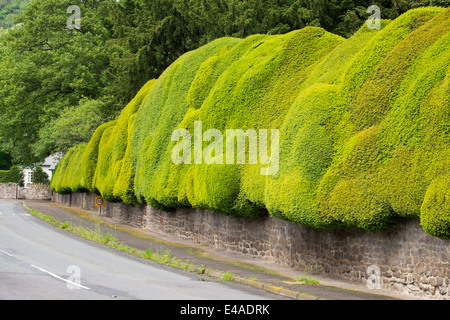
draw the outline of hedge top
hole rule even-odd
[[[186,206],[239,216],[257,217],[264,208],[273,216],[317,228],[339,228],[356,227],[371,231],[384,229],[402,217],[420,217],[426,232],[444,239],[450,239],[450,86],[450,9],[423,8],[410,11],[393,21],[382,21],[382,30],[369,30],[365,25],[351,38],[347,40],[316,27],[309,27],[283,35],[254,35],[245,39],[223,38],[182,56],[157,79],[148,83],[124,111],[117,121],[100,126],[89,144],[74,148],[59,164],[52,182],[52,188],[58,192],[94,191],[111,201],[123,201],[130,204],[145,203],[164,210]],[[215,154],[216,164],[195,164],[195,153],[184,165],[172,162],[172,151],[181,144],[171,136],[176,130],[183,129],[194,137],[194,125],[200,122],[204,133],[210,128],[223,133],[230,129],[279,130],[279,169],[275,175],[260,175],[263,164],[229,164],[217,154],[221,143],[202,143],[200,154]],[[182,142],[193,151],[197,148],[194,139]]]

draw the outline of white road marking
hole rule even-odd
[[[63,281],[69,284],[86,290],[90,290],[91,289],[87,287],[74,282],[70,281],[59,276],[46,270],[41,268],[34,265],[29,265],[32,267],[55,278]],[[14,258],[14,256],[2,250],[0,250],[0,253]]]
[[[90,288],[86,287],[76,283],[63,278],[46,270],[33,265],[30,266],[53,277],[57,279],[61,280],[74,286],[79,287],[86,290],[90,290]]]
[[[2,250],[0,250],[0,254],[1,253],[8,256],[12,257],[14,256]]]

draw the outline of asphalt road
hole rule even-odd
[[[199,275],[171,269],[149,261],[145,261],[79,238],[62,230],[57,229],[26,212],[17,201],[0,200],[0,299],[13,300],[17,299],[24,300],[95,300],[118,299],[149,300],[252,300],[277,299],[275,295],[253,288],[220,282],[214,282]]]

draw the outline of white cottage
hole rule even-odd
[[[41,163],[37,165],[44,169],[42,170],[48,174],[49,180],[51,180],[53,172],[55,168],[61,157],[60,155],[52,155],[48,157]],[[31,167],[26,167],[23,169],[24,177],[24,187],[26,187],[31,184],[32,184],[32,175],[34,166],[29,166]]]

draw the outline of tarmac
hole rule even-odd
[[[194,266],[199,266],[194,270],[202,270],[204,276],[220,281],[226,279],[242,285],[250,286],[270,292],[282,299],[311,300],[413,300],[410,296],[386,290],[380,290],[368,289],[363,280],[359,283],[351,283],[328,278],[316,275],[308,275],[287,267],[233,253],[220,251],[201,244],[185,241],[161,234],[122,223],[114,219],[98,215],[98,213],[65,206],[50,201],[32,200],[20,200],[25,208],[31,208],[63,222],[69,222],[76,225],[110,234],[123,243],[138,250],[149,250],[163,254],[169,252],[170,256],[184,261]],[[313,284],[301,281],[302,277],[319,281]]]

